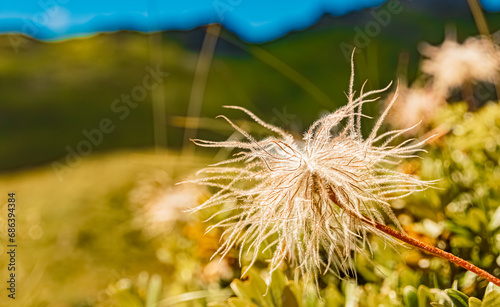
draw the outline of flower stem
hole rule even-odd
[[[342,206],[337,199],[336,195],[332,192],[330,195],[331,200],[338,206],[351,216],[358,219],[363,222],[401,241],[411,245],[432,255],[444,259],[470,271],[500,287],[500,279],[467,261],[448,252],[442,250],[434,246],[425,243],[410,236],[371,219],[347,209]]]
[[[487,23],[484,15],[482,11],[482,9],[477,0],[468,0],[468,3],[472,13],[475,22],[480,34],[486,36],[486,37],[490,37],[490,35]]]
[[[441,258],[451,262],[467,270],[472,272],[481,277],[493,283],[498,286],[500,286],[500,279],[478,267],[465,260],[450,253],[442,250],[434,246],[429,245],[410,236],[404,233],[402,233],[387,226],[373,221],[367,222],[373,224],[376,228],[385,233],[402,241],[420,249],[430,254]]]
[[[490,34],[485,16],[484,16],[482,8],[478,1],[479,0],[468,0],[468,3],[474,18],[477,27],[480,34],[486,37],[492,41],[492,43],[495,43],[492,39],[491,35]],[[495,82],[497,97],[500,101],[500,85],[496,82]]]

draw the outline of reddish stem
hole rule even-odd
[[[500,287],[500,279],[467,261],[456,256],[448,252],[442,250],[434,246],[429,245],[410,236],[405,233],[400,232],[366,217],[350,211],[343,207],[337,200],[336,195],[332,192],[330,198],[335,204],[346,211],[351,216],[360,220],[365,223],[370,225],[387,234],[404,242],[422,250],[434,256],[442,258],[470,271]]]
[[[498,286],[500,286],[500,279],[499,279],[491,274],[465,260],[450,253],[442,250],[434,246],[429,245],[410,236],[404,233],[395,230],[385,225],[372,221],[370,221],[371,224],[381,231],[404,242],[409,244],[422,250],[430,254],[441,258],[449,261],[467,270],[472,272],[485,279],[493,283]]]

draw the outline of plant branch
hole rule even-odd
[[[429,245],[406,234],[391,228],[375,221],[360,214],[347,209],[341,205],[333,191],[331,191],[330,198],[333,202],[352,217],[358,219],[364,223],[368,224],[385,233],[401,241],[411,245],[429,254],[446,260],[474,273],[500,287],[500,279],[467,261],[448,252],[442,250],[434,246]]]
[[[492,38],[489,31],[486,19],[483,12],[482,8],[478,1],[479,0],[468,0],[468,3],[474,19],[477,27],[480,34],[486,37],[491,40],[493,44],[495,43],[492,39]],[[495,84],[497,95],[497,100],[500,100],[500,86],[497,81]]]
[[[468,3],[470,8],[473,15],[473,17],[477,27],[480,34],[490,38],[490,35],[487,23],[484,15],[482,11],[482,9],[477,0],[468,0]]]

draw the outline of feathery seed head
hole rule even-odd
[[[364,140],[361,133],[362,107],[365,103],[378,100],[372,96],[389,88],[364,93],[362,88],[359,96],[354,98],[352,72],[347,105],[313,123],[300,140],[280,128],[266,123],[244,108],[232,106],[227,108],[242,110],[256,122],[269,130],[273,135],[258,141],[222,115],[227,122],[246,137],[246,141],[229,141],[217,142],[201,140],[192,140],[198,145],[208,147],[221,147],[242,149],[234,158],[215,164],[197,173],[202,177],[191,181],[218,189],[217,193],[195,210],[230,203],[230,208],[218,213],[234,210],[234,214],[211,227],[226,227],[224,234],[225,240],[218,252],[224,256],[235,246],[239,247],[241,259],[243,253],[251,254],[252,264],[256,261],[259,251],[272,249],[271,269],[275,269],[285,261],[298,268],[306,278],[328,272],[341,276],[354,274],[353,255],[357,252],[366,255],[367,233],[373,233],[391,243],[396,241],[376,228],[373,222],[384,223],[384,212],[399,229],[399,224],[389,205],[388,201],[428,187],[429,183],[408,175],[387,168],[387,164],[395,163],[404,158],[413,157],[425,141],[410,144],[410,139],[398,145],[391,145],[392,141],[411,128],[376,135],[384,119],[398,95],[396,95],[376,123],[369,136]],[[343,125],[338,133],[331,132]]]
[[[482,37],[470,37],[462,44],[457,43],[454,39],[447,37],[443,44],[439,47],[423,44],[420,49],[420,53],[429,59],[422,61],[422,71],[427,74],[433,76],[433,86],[441,95],[446,96],[452,88],[461,86],[466,82],[476,82],[480,81],[493,82],[497,82],[500,71],[500,48],[489,39]]]
[[[207,193],[204,188],[194,184],[172,185],[171,178],[165,171],[158,171],[153,174],[149,174],[137,181],[136,187],[131,192],[129,196],[130,201],[136,214],[134,215],[133,224],[142,229],[143,233],[146,237],[151,238],[171,231],[175,225],[175,221],[187,221],[189,217],[186,216],[183,212],[201,203]]]
[[[442,96],[431,87],[409,87],[403,84],[399,90],[400,93],[394,106],[388,114],[387,121],[391,126],[399,129],[414,126],[415,128],[407,131],[404,135],[417,135],[423,132],[427,124],[430,122],[437,111],[446,104],[445,97]],[[390,103],[391,99],[386,102]]]

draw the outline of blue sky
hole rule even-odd
[[[28,0],[22,1],[4,0],[0,12],[0,33],[23,33],[36,38],[46,40],[55,40],[86,35],[98,32],[125,30],[149,31],[168,30],[185,30],[211,23],[220,23],[246,41],[260,43],[279,38],[291,31],[303,29],[313,24],[324,14],[339,16],[357,10],[380,5],[384,0],[265,0],[146,0],[142,1],[90,0]],[[482,0],[484,8],[494,11],[500,10],[500,0]]]

